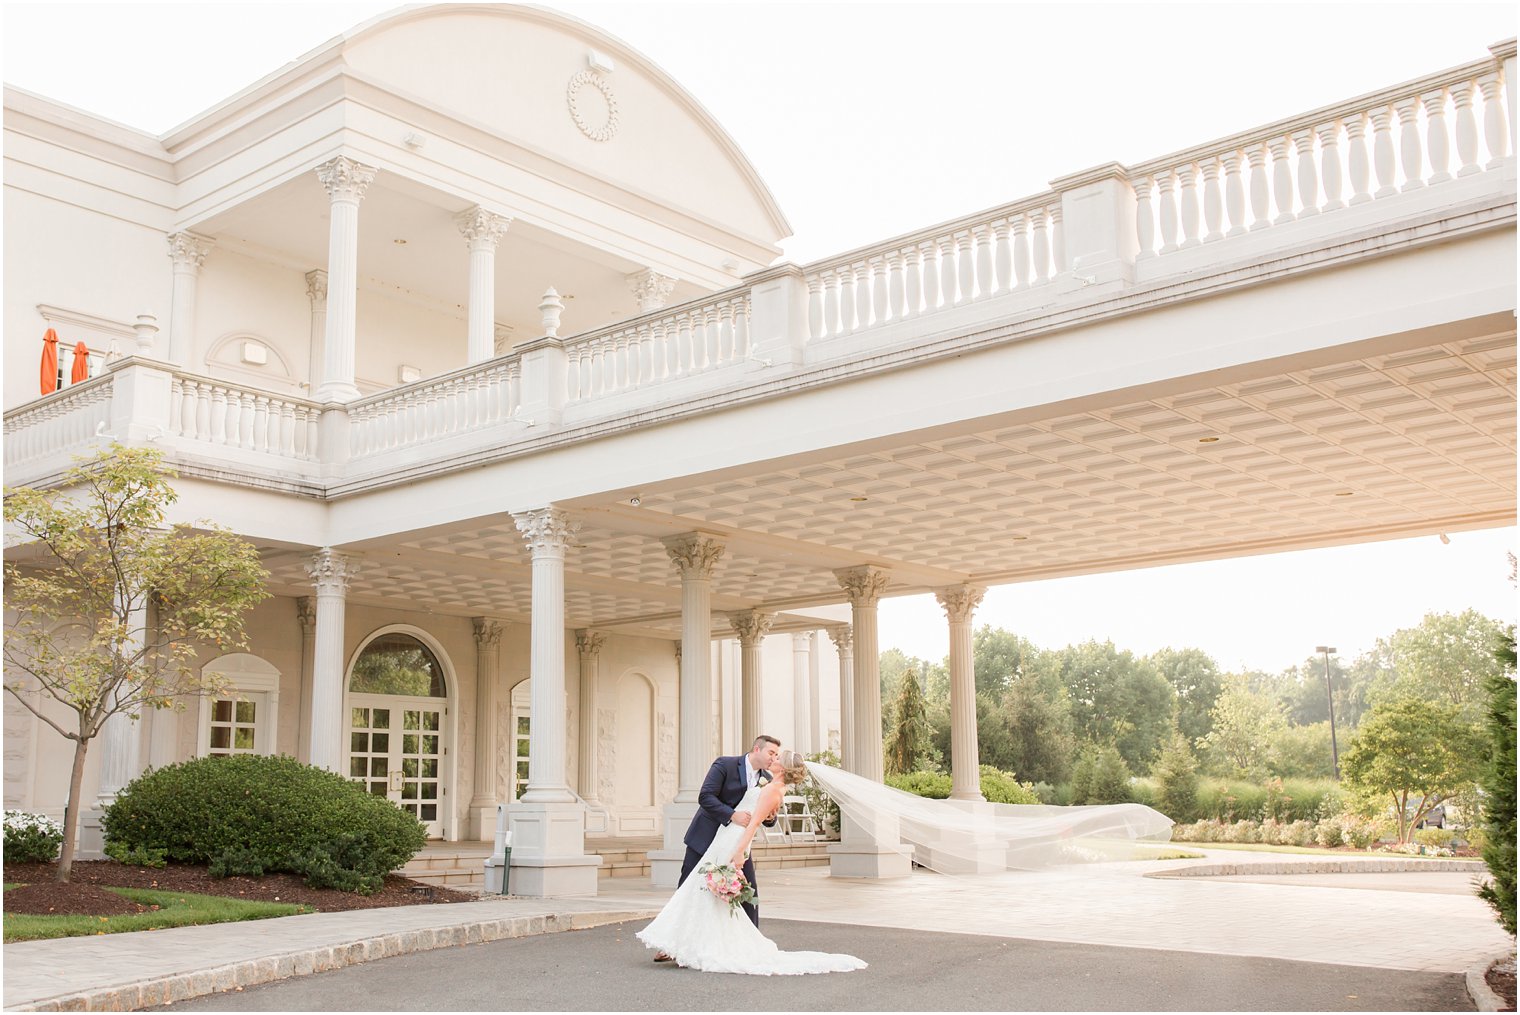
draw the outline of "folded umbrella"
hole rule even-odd
[[[80,341],[75,345],[74,356],[71,372],[70,383],[78,383],[89,378],[89,350],[84,341]]]
[[[54,329],[49,328],[44,335],[44,342],[40,368],[40,391],[42,395],[53,393],[57,389],[58,381],[58,338]]]

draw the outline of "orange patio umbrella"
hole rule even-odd
[[[74,350],[74,357],[71,372],[70,383],[78,383],[89,378],[89,350],[84,341],[79,341]]]
[[[42,395],[53,393],[57,389],[58,357],[58,338],[54,329],[49,328],[44,335],[42,355],[40,369],[40,390]]]

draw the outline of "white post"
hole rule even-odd
[[[748,279],[751,283],[749,332],[752,364],[756,367],[794,365],[801,362],[807,334],[808,290],[800,268],[794,265],[782,265]],[[870,305],[862,304],[860,327],[864,327]],[[864,280],[858,293],[864,293]]]
[[[167,236],[173,277],[170,330],[166,360],[182,367],[188,364],[193,348],[198,276],[201,265],[212,248],[212,242],[209,238],[188,232],[177,232]]]
[[[808,635],[808,669],[810,692],[809,704],[810,708],[810,744],[812,752],[822,752],[828,749],[828,729],[822,718],[820,641],[817,631],[810,631]]]
[[[315,632],[312,680],[312,704],[309,723],[310,764],[342,774],[344,722],[342,705],[344,689],[344,630],[346,595],[350,582],[358,568],[345,556],[325,546],[314,554],[306,569],[316,589]]]
[[[502,630],[500,623],[486,617],[474,617],[472,627],[476,646],[475,737],[473,775],[473,794],[468,806],[469,838],[482,841],[492,834],[496,820],[496,741],[495,734],[496,692],[499,675],[499,647]]]
[[[474,364],[493,357],[495,339],[495,254],[500,241],[513,221],[510,217],[493,213],[477,205],[456,216],[455,223],[468,242],[469,256],[468,322],[467,363]]]
[[[792,636],[793,660],[793,717],[794,737],[792,749],[804,755],[812,753],[810,694],[808,678],[810,670],[809,655],[811,636],[809,632],[794,632]]]
[[[311,742],[311,731],[310,719],[313,697],[316,606],[314,596],[296,597],[297,618],[301,629],[301,679],[300,710],[297,717],[298,733],[297,759],[304,763],[310,763]]]
[[[841,767],[854,773],[857,753],[853,738],[854,734],[853,651],[853,629],[846,625],[829,627],[828,633],[836,648],[839,661],[840,721],[840,747]]]
[[[318,167],[316,171],[330,198],[329,258],[328,269],[329,292],[324,347],[324,370],[313,398],[323,402],[348,402],[360,397],[355,381],[358,226],[359,204],[376,173],[375,169],[340,156]]]
[[[566,695],[564,605],[564,568],[566,547],[579,526],[563,510],[550,507],[512,515],[531,550],[532,594],[530,664],[532,722],[529,745],[529,782],[523,797],[509,808],[513,847],[513,894],[533,896],[595,895],[599,857],[584,855],[584,809],[566,783]]]
[[[104,834],[101,825],[102,814],[116,799],[120,792],[139,772],[141,730],[125,711],[116,713],[106,720],[99,735],[101,759],[99,773],[98,793],[93,807],[81,812],[77,859],[98,859],[104,856]],[[144,607],[127,612],[127,629],[123,652],[128,655],[139,650],[146,637],[147,612]]]
[[[578,787],[580,796],[588,804],[599,804],[597,755],[598,733],[597,717],[598,707],[599,654],[606,641],[606,634],[583,629],[575,632],[579,659],[579,692]]]
[[[762,660],[761,643],[774,621],[776,615],[752,610],[729,614],[728,618],[739,640],[741,651],[741,717],[739,723],[739,742],[746,751],[755,737],[767,731],[762,727]]]
[[[1147,207],[1142,212],[1124,166],[1109,163],[1083,172],[1059,178],[1051,182],[1051,188],[1060,193],[1065,249],[1071,271],[1063,284],[1070,286],[1133,281],[1134,261],[1144,253],[1139,226],[1143,223],[1147,230],[1145,242],[1150,243],[1154,226],[1149,204],[1149,179],[1143,181]]]
[[[311,313],[309,335],[309,345],[307,391],[314,393],[320,382],[325,362],[325,336],[327,313],[328,285],[328,274],[326,270],[316,269],[305,274]]]
[[[951,713],[952,799],[980,801],[984,799],[979,788],[980,777],[973,654],[972,614],[986,592],[983,587],[960,585],[935,590],[936,598],[946,613],[949,624],[949,644]]]

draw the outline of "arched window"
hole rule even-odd
[[[433,652],[419,639],[405,633],[393,632],[378,636],[366,646],[354,665],[350,681],[350,691],[356,693],[401,695],[412,697],[447,698],[447,689],[443,668]]]

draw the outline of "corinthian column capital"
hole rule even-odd
[[[478,646],[483,647],[489,647],[499,644],[502,632],[502,625],[494,620],[482,617],[476,617],[471,619],[474,637]]]
[[[722,556],[726,546],[715,537],[704,533],[689,533],[665,538],[661,540],[682,579],[710,579],[717,563]]]
[[[627,280],[630,290],[643,313],[664,308],[673,292],[676,279],[650,270],[628,275]]]
[[[465,237],[472,249],[485,249],[494,250],[509,228],[513,220],[508,216],[493,213],[478,205],[470,208],[455,217],[455,222],[461,233]]]
[[[343,156],[339,156],[317,167],[316,172],[332,201],[344,200],[356,202],[362,200],[369,184],[374,180],[377,170]]]
[[[321,269],[315,269],[305,274],[308,296],[314,308],[325,308],[328,295],[328,271]]]
[[[603,633],[585,629],[580,629],[575,632],[577,650],[583,658],[593,658],[598,655],[605,644],[607,636]]]
[[[307,572],[318,594],[346,594],[351,580],[358,572],[357,564],[344,555],[327,546],[315,552],[307,566]]]
[[[839,583],[846,593],[852,606],[859,607],[874,607],[890,583],[890,573],[883,569],[868,565],[848,568],[836,569],[834,573]]]
[[[546,508],[514,514],[512,516],[534,557],[548,555],[562,556],[567,545],[580,528],[580,521],[571,518],[567,512],[558,508]]]
[[[751,647],[767,634],[775,620],[775,614],[750,610],[727,613],[727,619],[744,647]]]
[[[980,603],[987,590],[983,587],[964,584],[934,590],[935,597],[945,611],[950,622],[957,623],[969,621],[975,609]]]
[[[166,236],[171,262],[177,267],[197,271],[213,247],[213,241],[206,237],[183,231],[169,234]]]
[[[838,651],[842,653],[853,651],[853,628],[848,625],[840,625],[826,628],[827,633]]]

